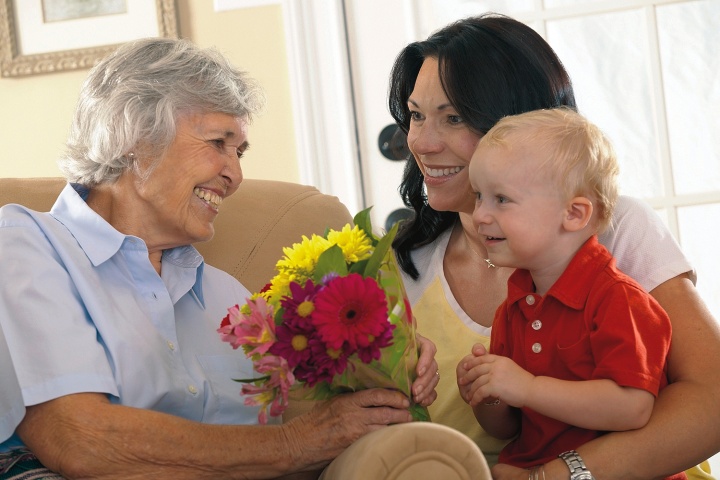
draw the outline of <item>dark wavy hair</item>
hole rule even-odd
[[[406,135],[409,129],[410,115],[407,102],[425,57],[437,58],[441,84],[450,102],[469,127],[480,134],[484,134],[503,117],[533,110],[564,106],[577,110],[570,78],[556,54],[543,38],[529,26],[504,15],[490,13],[454,22],[437,31],[425,40],[409,44],[398,55],[391,71],[389,91],[389,110],[400,128]],[[399,191],[405,205],[415,213],[410,219],[403,221],[393,244],[401,268],[415,280],[420,276],[410,256],[412,250],[432,242],[455,223],[458,217],[458,212],[437,211],[430,207],[424,189],[424,178],[414,159],[410,155],[405,167]]]

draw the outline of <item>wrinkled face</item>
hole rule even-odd
[[[408,146],[424,176],[429,205],[436,210],[472,213],[474,205],[474,196],[468,180],[468,166],[480,136],[471,130],[450,103],[443,89],[438,72],[438,60],[428,56],[421,67],[413,90],[407,102],[411,117],[408,135]]]
[[[166,248],[208,240],[214,235],[213,223],[223,200],[237,190],[243,178],[239,160],[249,145],[247,141],[248,128],[247,119],[219,113],[201,113],[182,116],[178,121],[176,138],[145,180],[136,177],[128,187],[133,190],[126,192],[127,201],[132,204],[132,211],[137,212],[134,229],[138,230],[148,246]]]
[[[469,171],[470,182],[477,195],[472,219],[486,247],[490,260],[496,265],[534,270],[542,268],[552,262],[557,249],[558,238],[561,233],[566,204],[559,189],[549,175],[539,167],[538,155],[544,155],[539,151],[517,142],[509,146],[488,146],[481,143],[473,156]]]

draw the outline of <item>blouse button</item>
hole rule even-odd
[[[189,385],[188,387],[188,391],[192,394],[194,395],[198,393],[198,392],[197,388],[193,385]]]
[[[542,325],[542,322],[539,320],[534,320],[531,325],[534,330],[538,330],[541,329]]]
[[[542,347],[540,343],[534,343],[532,346],[532,351],[537,354],[538,353],[540,353],[542,349]]]
[[[167,345],[170,350],[173,351],[175,350],[175,346],[173,342],[169,340],[167,340]]]
[[[532,305],[535,303],[535,299],[533,295],[527,295],[526,297],[526,301],[528,305]]]

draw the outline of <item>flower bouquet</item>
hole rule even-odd
[[[323,400],[337,394],[378,387],[396,389],[406,394],[411,401],[411,413],[416,420],[429,420],[427,409],[412,402],[411,386],[418,357],[414,321],[391,246],[398,226],[380,238],[373,234],[368,208],[354,216],[354,226],[346,225],[340,231],[328,230],[324,236],[315,235],[283,249],[284,257],[275,264],[277,273],[261,291],[252,295],[243,306],[230,307],[218,330],[223,341],[243,350],[252,361],[259,378],[240,379],[246,404],[260,406],[259,422],[265,424],[269,416],[279,416],[286,409],[291,390],[302,400]]]

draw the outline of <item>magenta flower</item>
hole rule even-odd
[[[312,281],[308,279],[303,287],[294,281],[289,284],[290,296],[286,296],[281,299],[280,304],[284,308],[283,319],[286,321],[300,322],[306,324],[310,323],[310,317],[315,309],[314,302],[314,296],[325,286],[321,285],[315,285]]]
[[[357,352],[358,357],[360,358],[362,362],[367,364],[374,360],[379,360],[381,356],[381,349],[389,346],[393,344],[393,330],[396,326],[387,323],[387,327],[381,335],[377,337],[366,347],[358,347]]]
[[[329,282],[324,289],[317,293],[315,300],[315,309],[312,320],[322,338],[330,349],[339,350],[346,341],[352,349],[369,346],[375,338],[380,337],[388,327],[387,316],[387,301],[383,291],[372,278],[365,278],[358,274],[353,273],[343,277],[338,277]]]
[[[240,312],[238,304],[228,309],[228,315],[224,317],[218,330],[222,340],[231,344],[234,349],[242,346],[247,356],[258,354],[262,355],[266,353],[275,341],[275,326],[273,316],[273,307],[267,303],[263,297],[259,297],[253,300],[251,299],[246,302],[251,313],[247,314]]]
[[[271,354],[280,356],[286,359],[290,367],[293,368],[299,364],[308,360],[311,354],[310,340],[318,335],[310,322],[301,322],[294,317],[291,319],[276,327],[276,342],[270,347],[269,351]]]
[[[311,338],[309,343],[310,357],[307,361],[299,363],[294,372],[297,380],[305,382],[310,388],[320,382],[324,382],[331,383],[335,376],[343,373],[347,367],[348,363],[348,357],[354,352],[350,349],[330,349],[323,341],[317,338]]]

